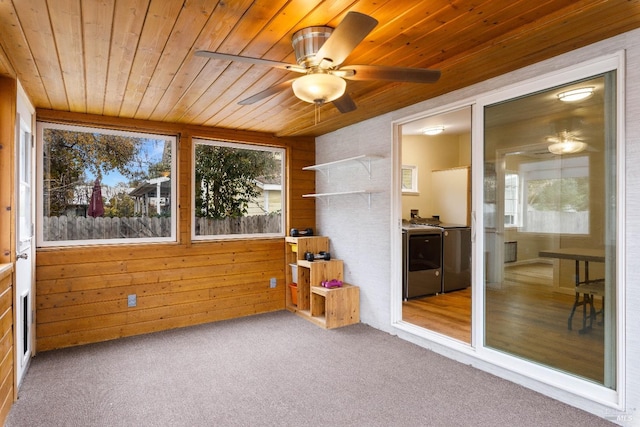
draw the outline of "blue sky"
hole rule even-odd
[[[140,153],[146,164],[157,163],[161,161],[165,143],[165,140],[156,139],[142,138],[140,140],[143,145]],[[107,186],[114,187],[122,183],[127,183],[128,179],[122,175],[119,171],[113,170],[103,175],[102,184]],[[88,179],[91,181],[95,181],[95,175],[90,173],[87,170],[86,174]]]

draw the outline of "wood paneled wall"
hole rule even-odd
[[[15,252],[15,243],[13,237],[15,226],[15,201],[14,197],[15,187],[15,141],[14,136],[17,105],[17,81],[9,77],[0,76],[0,264],[10,263],[15,260],[12,256]]]
[[[5,421],[16,395],[16,383],[13,328],[14,324],[13,297],[13,263],[15,259],[15,243],[14,239],[15,221],[14,175],[15,165],[14,157],[15,153],[14,135],[17,101],[17,81],[13,78],[0,75],[0,424],[4,425]]]
[[[91,246],[67,248],[38,248],[36,259],[36,348],[40,351],[89,343],[284,309],[286,288],[285,277],[284,238],[191,242],[191,168],[192,138],[201,137],[283,147],[287,148],[287,173],[288,203],[286,227],[304,228],[315,225],[315,204],[313,200],[303,199],[302,194],[315,191],[314,172],[302,171],[302,167],[313,164],[315,159],[315,144],[312,138],[278,138],[266,134],[134,120],[42,110],[36,112],[38,120],[70,123],[178,135],[178,243]],[[137,306],[128,308],[127,295],[137,295]],[[270,288],[269,283],[271,277],[278,279],[276,288]]]
[[[14,368],[13,323],[14,319],[13,312],[13,271],[12,264],[2,264],[0,267],[0,421],[3,425],[14,401]]]

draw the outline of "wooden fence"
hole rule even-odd
[[[245,217],[217,220],[206,218],[195,218],[195,234],[198,236],[215,235],[249,234],[266,233],[282,233],[281,214],[271,214],[269,215],[257,215]]]
[[[73,217],[62,216],[58,217],[43,217],[43,235],[44,241],[64,241],[110,239],[169,237],[171,233],[171,218],[165,217],[128,217],[122,218],[96,217]],[[204,218],[197,218],[194,225],[197,235],[245,234],[268,233],[275,233],[282,232],[280,214],[272,214],[220,220]]]
[[[559,234],[589,234],[589,211],[573,212],[537,211],[532,210],[527,212],[526,217],[526,222],[524,230],[528,232],[533,232]]]

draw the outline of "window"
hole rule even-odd
[[[522,164],[521,169],[524,180],[523,188],[526,205],[524,212],[525,219],[522,231],[542,233],[583,234],[589,234],[589,158],[584,156],[569,158],[549,160]]]
[[[19,163],[18,167],[19,173],[19,181],[18,186],[19,190],[18,223],[18,253],[30,248],[32,241],[33,233],[31,216],[32,212],[31,200],[32,192],[31,164],[32,158],[32,138],[27,126],[22,119],[20,119],[19,136]]]
[[[402,185],[402,193],[418,194],[418,179],[417,175],[418,173],[417,166],[409,165],[402,165],[402,177],[401,181]]]
[[[41,145],[39,164],[40,175],[42,179],[40,196],[38,240],[41,246],[170,241],[175,241],[176,194],[174,180],[175,173],[174,156],[176,141],[173,136],[157,135],[46,123],[38,123],[38,140]]]
[[[504,223],[506,227],[515,226],[520,225],[520,217],[519,212],[521,211],[520,207],[519,186],[519,177],[517,173],[512,171],[507,171],[505,174],[505,206]]]
[[[266,236],[284,236],[284,176],[285,154],[284,149],[218,141],[194,140],[193,238],[197,240],[226,237]]]
[[[580,388],[586,383],[600,385],[593,392],[607,394],[618,386],[617,355],[619,350],[617,325],[619,278],[616,268],[618,200],[616,110],[619,106],[616,70],[602,68],[596,73],[567,81],[559,85],[552,84],[555,79],[549,76],[544,86],[537,81],[482,100],[484,157],[485,165],[483,200],[485,217],[495,222],[484,221],[483,248],[483,315],[482,346],[513,356],[513,364],[524,362],[530,372],[546,366],[545,375],[568,374],[562,380],[581,378]],[[575,102],[563,102],[558,95],[569,90],[587,87],[593,89],[591,96]],[[517,243],[518,263],[505,263],[505,243]],[[544,315],[534,315],[529,308],[544,305]],[[617,62],[606,62],[607,68]]]

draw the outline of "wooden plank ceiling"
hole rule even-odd
[[[640,0],[509,0],[419,0],[411,1],[389,0],[156,0],[0,0],[0,74],[16,75],[34,104],[39,108],[266,132],[278,135],[318,135],[443,94],[635,28],[640,27]],[[291,40],[292,33],[307,26],[338,25],[349,10],[373,16],[380,23],[349,56],[344,64],[369,64],[440,69],[443,77],[435,84],[348,81],[347,90],[359,108],[341,115],[331,103],[320,107],[320,123],[314,121],[314,106],[297,99],[290,89],[247,107],[237,102],[297,74],[265,66],[196,57],[193,52],[201,49],[295,63]]]

